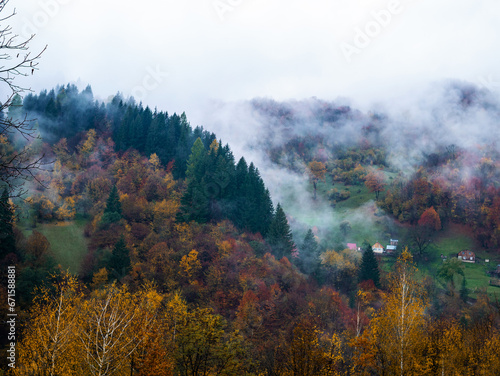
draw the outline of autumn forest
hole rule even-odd
[[[17,362],[8,375],[268,375],[500,375],[500,307],[494,272],[500,261],[500,177],[498,144],[483,144],[468,148],[456,144],[438,145],[422,155],[412,171],[392,162],[398,147],[386,140],[388,119],[383,113],[363,113],[352,108],[315,100],[306,114],[296,109],[306,104],[255,100],[251,108],[269,121],[269,132],[282,135],[279,143],[264,135],[258,150],[276,167],[302,177],[305,190],[291,192],[287,182],[279,201],[272,195],[257,165],[249,159],[235,157],[230,147],[209,130],[191,126],[186,115],[153,110],[117,94],[105,103],[94,98],[90,85],[82,91],[72,84],[14,98],[4,119],[34,119],[31,137],[10,133],[0,135],[0,155],[3,161],[23,153],[24,161],[36,161],[30,177],[10,176],[2,187],[0,213],[2,265],[15,265],[18,313]],[[483,94],[470,88],[449,87],[460,94],[462,110],[485,105]],[[309,215],[326,210],[339,220],[322,226],[293,205],[303,199],[310,203]],[[456,257],[465,248],[477,252],[477,263],[470,266]],[[312,119],[322,124],[316,134],[299,128]],[[342,137],[344,124],[358,128],[355,137]],[[7,324],[1,327],[2,347],[9,348]],[[394,238],[396,246],[377,252],[375,241],[384,245]],[[360,220],[354,217],[359,207],[367,210]],[[0,292],[7,302],[6,276]],[[6,317],[8,305],[1,305],[2,315]]]

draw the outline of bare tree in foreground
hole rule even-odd
[[[39,53],[33,56],[29,49],[29,43],[33,40],[34,34],[27,39],[23,39],[13,32],[12,28],[8,23],[10,19],[16,15],[16,9],[4,16],[9,0],[0,0],[0,185],[6,185],[13,196],[19,196],[22,192],[22,186],[25,180],[34,177],[34,172],[40,165],[41,157],[35,158],[31,156],[27,147],[16,150],[11,142],[14,136],[24,138],[27,144],[36,137],[36,131],[32,122],[25,117],[18,118],[10,115],[8,110],[19,105],[15,100],[17,96],[27,90],[16,83],[16,77],[32,75],[37,68],[40,58],[46,47]]]

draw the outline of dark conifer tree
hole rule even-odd
[[[121,213],[122,213],[121,208],[121,203],[119,197],[118,191],[116,185],[114,185],[111,190],[107,200],[106,205],[103,216],[101,220],[101,225],[105,226],[119,221],[122,218]]]
[[[199,223],[206,223],[209,219],[209,200],[205,191],[204,186],[205,183],[203,178],[201,182],[194,180],[189,183],[185,193],[181,199],[181,207],[177,215],[177,221],[182,222],[186,222],[195,221]]]
[[[186,179],[189,182],[195,180],[200,182],[205,173],[206,166],[205,162],[207,153],[204,145],[199,137],[195,142],[191,149],[191,153],[188,160],[187,159]]]
[[[269,228],[268,237],[268,241],[271,246],[276,257],[280,259],[285,256],[289,258],[293,249],[296,247],[293,241],[293,237],[285,213],[280,204],[277,204],[276,212]]]
[[[207,182],[205,178],[208,158],[207,153],[201,139],[197,139],[194,144],[191,150],[191,154],[187,162],[186,180],[188,185],[186,190],[181,200],[181,207],[177,216],[177,220],[183,222],[195,221],[201,223],[209,221],[209,199],[207,196]]]
[[[10,205],[9,200],[9,195],[7,189],[4,189],[2,194],[0,198],[0,260],[3,260],[6,255],[10,253],[15,253],[15,239],[13,231],[13,212]]]
[[[363,254],[362,260],[359,272],[359,282],[367,281],[372,280],[376,287],[380,287],[380,274],[377,260],[373,251],[372,247],[366,242],[364,246],[365,250]]]
[[[108,268],[118,279],[124,276],[129,272],[131,264],[129,252],[123,234],[113,248],[111,256],[109,260]]]
[[[113,186],[108,197],[106,204],[105,213],[110,213],[115,212],[121,215],[121,204],[119,200],[119,196],[118,191],[116,185],[113,185]]]
[[[304,273],[310,274],[316,270],[319,265],[319,259],[318,244],[311,229],[309,229],[305,236],[301,247],[300,248],[299,258],[298,265]]]
[[[167,124],[168,114],[161,112],[154,116],[151,122],[146,140],[146,155],[150,155],[156,153],[161,160],[162,164],[167,165],[171,159],[171,155],[169,154],[171,146],[168,138],[167,137]]]
[[[246,227],[253,232],[258,232],[265,236],[266,236],[273,220],[273,214],[274,210],[269,192],[266,188],[258,170],[255,167],[252,162],[249,167],[245,199],[247,203],[246,210],[243,217],[246,222]]]

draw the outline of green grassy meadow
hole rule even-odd
[[[73,221],[60,221],[56,223],[39,223],[35,229],[44,235],[50,243],[50,249],[54,256],[56,263],[60,265],[64,269],[68,269],[73,273],[79,273],[81,264],[87,252],[87,244],[84,235],[85,220],[77,220]],[[24,233],[27,236],[31,235],[32,229],[25,229]]]
[[[346,185],[340,182],[332,182],[328,180],[317,182],[317,195],[323,203],[328,200],[328,192],[335,187],[340,192],[348,189],[351,195],[347,200],[336,202],[331,215],[333,226],[338,226],[330,229],[332,235],[324,241],[335,244],[354,242],[360,246],[365,239],[371,243],[379,242],[384,246],[388,241],[389,233],[400,239],[404,239],[408,230],[407,227],[403,226],[381,214],[375,203],[375,194],[369,191],[365,185]],[[465,278],[471,297],[476,298],[479,291],[484,288],[492,299],[500,296],[500,287],[489,286],[490,276],[486,273],[500,263],[500,258],[495,258],[477,244],[471,232],[467,227],[449,223],[446,228],[436,234],[432,244],[428,250],[428,261],[418,264],[421,277],[428,276],[435,277],[439,268],[442,263],[441,254],[449,258],[456,257],[458,252],[466,249],[473,250],[479,258],[476,264],[463,263]],[[312,227],[322,225],[325,218],[318,218],[313,210],[303,213],[293,209],[289,212],[296,220],[304,225]],[[395,261],[394,257],[379,257],[383,271],[390,271]],[[349,221],[352,229],[346,237],[340,237],[338,225],[342,221]],[[385,172],[388,184],[396,174]],[[458,289],[461,284],[461,277],[457,277],[455,283]],[[290,196],[288,200],[296,200],[299,198]],[[308,189],[312,195],[312,184]],[[490,263],[485,263],[485,259],[490,259]],[[385,194],[381,192],[381,199]]]

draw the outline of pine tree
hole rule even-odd
[[[248,173],[245,185],[242,191],[244,192],[242,214],[243,227],[252,232],[259,233],[264,236],[267,235],[273,220],[273,214],[274,210],[269,192],[266,188],[257,168],[251,163],[248,169]]]
[[[318,245],[316,241],[313,233],[311,229],[309,229],[304,238],[303,244],[302,245],[302,249],[301,249],[303,254],[311,255],[315,255],[317,253],[318,249]]]
[[[359,282],[365,281],[372,280],[376,287],[380,287],[380,274],[377,260],[370,244],[366,244],[364,254],[363,252],[362,260],[359,272]]]
[[[236,166],[235,171],[233,186],[231,194],[233,207],[231,213],[230,218],[235,225],[240,228],[246,228],[246,223],[245,212],[247,209],[247,202],[248,170],[248,166],[244,158],[242,157]]]
[[[121,218],[121,205],[118,192],[116,185],[114,185],[111,190],[107,200],[106,205],[103,216],[101,220],[101,225],[105,226],[111,223],[119,222]]]
[[[208,155],[204,145],[199,137],[195,142],[191,150],[191,154],[188,160],[186,174],[187,188],[181,200],[181,207],[177,217],[177,221],[186,222],[195,221],[199,223],[206,223],[209,219],[209,200],[207,196],[207,183],[205,177],[207,167]]]
[[[191,149],[191,154],[187,162],[186,179],[190,181],[194,180],[201,181],[202,178],[205,172],[204,163],[207,153],[203,143],[200,138],[197,138]]]
[[[268,237],[268,241],[272,248],[277,258],[281,259],[283,257],[290,257],[292,251],[295,247],[291,231],[285,213],[280,204],[278,204],[277,207],[276,212],[269,228]]]
[[[195,221],[199,223],[206,223],[209,219],[209,201],[203,187],[204,183],[203,178],[201,183],[195,180],[194,180],[189,183],[185,193],[181,199],[181,207],[176,218],[178,222],[186,222]]]
[[[300,256],[299,260],[298,265],[303,272],[310,274],[316,269],[319,264],[318,244],[311,229],[309,229],[305,236],[301,247],[300,248]]]
[[[13,213],[9,201],[9,195],[7,189],[4,190],[0,199],[0,260],[3,260],[6,255],[10,253],[15,253],[15,239],[13,231]]]
[[[114,185],[111,190],[107,200],[106,207],[104,212],[107,213],[113,213],[113,212],[117,213],[121,215],[121,203],[120,203],[118,191],[116,185]]]
[[[170,144],[170,140],[167,136],[167,124],[168,114],[161,112],[154,116],[149,127],[145,146],[147,155],[155,153],[160,157],[161,163],[165,165],[172,159],[171,151],[172,153],[172,147],[176,147]]]
[[[130,268],[131,264],[130,258],[129,251],[126,245],[125,239],[122,235],[114,247],[108,264],[108,270],[114,270],[114,274],[119,278],[125,276],[128,272]]]

